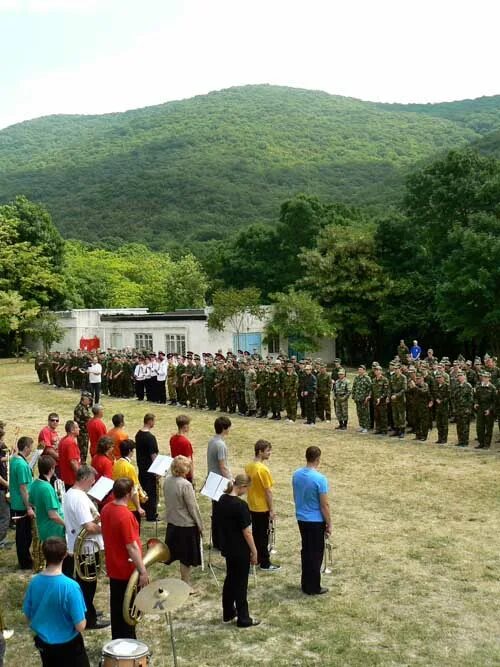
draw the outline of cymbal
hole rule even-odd
[[[165,578],[151,583],[139,591],[134,601],[135,607],[140,611],[147,614],[166,613],[174,610],[181,606],[188,600],[191,588],[186,583],[179,579],[171,578]]]

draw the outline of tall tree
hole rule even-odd
[[[217,331],[221,331],[229,325],[238,338],[247,328],[252,317],[261,318],[265,315],[265,311],[260,304],[260,291],[254,288],[246,288],[241,290],[232,288],[225,290],[219,290],[214,293],[213,298],[213,306],[208,319],[208,327]]]

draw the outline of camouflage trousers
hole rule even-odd
[[[286,415],[288,419],[292,421],[296,421],[297,417],[297,399],[295,394],[290,395],[285,393],[284,400],[284,408],[286,411]]]
[[[316,400],[316,412],[319,419],[324,420],[331,421],[331,400],[329,394],[318,394]]]
[[[245,389],[245,400],[246,406],[249,412],[255,412],[257,407],[255,390],[251,389]]]
[[[167,381],[168,395],[168,399],[171,401],[176,401],[177,397],[176,388],[175,382],[171,381]]]
[[[398,430],[404,429],[406,425],[406,410],[405,401],[404,400],[400,401],[391,401],[392,413],[392,423],[394,428]]]
[[[458,444],[462,445],[467,446],[469,442],[470,424],[470,415],[462,413],[456,413],[455,417],[456,421],[456,425],[457,433]]]
[[[378,406],[375,402],[374,409],[374,421],[375,431],[378,433],[387,433],[388,427],[388,421],[387,404],[385,398],[381,398]]]
[[[437,405],[436,414],[436,424],[438,435],[438,440],[443,443],[447,442],[448,434],[448,430],[449,416],[447,407],[444,409]]]
[[[77,441],[80,452],[81,458],[81,462],[82,464],[86,462],[88,452],[89,440],[88,433],[81,431],[77,437]]]
[[[334,402],[336,416],[339,422],[348,422],[348,398],[336,398]]]
[[[356,407],[358,420],[360,428],[369,429],[371,425],[370,413],[370,409],[369,404],[364,401],[356,401]]]

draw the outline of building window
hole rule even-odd
[[[135,348],[140,351],[153,351],[153,338],[152,334],[141,333],[137,333],[135,336]]]
[[[122,349],[123,345],[122,344],[122,334],[120,333],[113,332],[110,337],[111,339],[110,344],[111,342],[111,348],[118,350]]]
[[[274,336],[269,336],[267,340],[268,346],[268,353],[271,354],[276,354],[280,352],[279,343],[279,335],[272,335]]]
[[[166,334],[165,339],[165,353],[173,353],[181,355],[185,355],[186,349],[186,336],[183,334]]]

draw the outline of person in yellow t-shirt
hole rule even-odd
[[[129,478],[134,484],[131,499],[126,506],[131,510],[137,519],[140,528],[141,517],[145,515],[145,510],[141,507],[139,499],[139,481],[137,472],[131,461],[132,456],[135,448],[135,443],[131,440],[124,440],[119,444],[121,457],[114,462],[113,467],[112,476],[114,481],[121,478]]]
[[[280,566],[271,563],[268,545],[268,534],[270,520],[274,520],[275,516],[272,488],[274,484],[269,468],[263,463],[270,458],[272,446],[270,442],[263,440],[258,440],[255,445],[255,459],[245,467],[245,471],[252,481],[248,491],[248,505],[251,513],[252,523],[252,532],[258,555],[258,563],[262,571],[271,572],[279,570]]]

